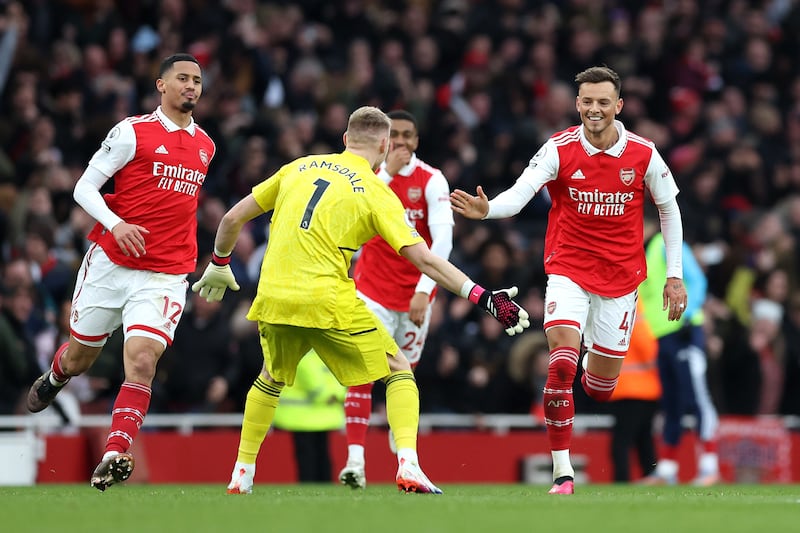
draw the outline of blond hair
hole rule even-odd
[[[347,130],[347,134],[348,144],[354,146],[362,146],[378,145],[384,135],[388,137],[391,124],[391,119],[381,110],[376,107],[370,106],[364,106],[357,109],[350,115]]]

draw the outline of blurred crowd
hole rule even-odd
[[[161,58],[181,50],[196,55],[204,68],[204,92],[193,117],[214,139],[219,150],[203,187],[199,217],[199,270],[207,263],[217,225],[225,210],[284,163],[305,154],[340,151],[349,113],[360,104],[411,111],[419,121],[419,157],[441,169],[452,187],[471,191],[480,183],[490,197],[511,185],[540,145],[553,133],[576,123],[574,74],[592,65],[607,64],[622,75],[623,119],[629,129],[656,142],[678,181],[685,234],[710,281],[706,306],[710,387],[721,414],[800,414],[800,53],[800,2],[789,0],[632,1],[596,0],[272,0],[28,0],[0,2],[0,225],[0,414],[20,412],[20,399],[66,337],[75,275],[93,221],[72,199],[72,187],[108,130],[125,116],[153,111],[159,102],[153,86]],[[541,332],[543,286],[542,250],[548,203],[543,195],[510,220],[472,222],[457,216],[452,260],[484,287],[518,286],[534,324],[522,337],[507,338],[498,323],[467,302],[439,291],[425,353],[417,370],[423,412],[526,413],[534,409],[546,377],[548,347]],[[232,265],[243,290],[213,304],[192,295],[174,341],[160,363],[153,394],[153,412],[238,412],[262,361],[256,330],[243,316],[253,293],[268,232],[267,216],[242,232]],[[69,388],[85,412],[107,412],[121,378],[121,339],[114,335],[90,373],[71,382]]]

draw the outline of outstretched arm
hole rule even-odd
[[[227,288],[236,291],[240,288],[229,265],[232,251],[244,224],[250,220],[265,212],[250,194],[239,202],[224,215],[217,231],[211,262],[207,266],[200,280],[192,285],[192,290],[209,301],[218,301],[222,299]]]
[[[460,294],[461,289],[465,282],[469,281],[469,277],[450,262],[433,254],[424,242],[419,242],[413,245],[404,247],[400,249],[400,253],[411,262],[423,273],[427,275],[435,281],[441,286],[453,293]]]
[[[223,217],[219,225],[214,242],[215,252],[221,255],[230,255],[238,238],[240,232],[244,224],[249,221],[264,213],[264,211],[254,198],[251,193],[232,207]]]
[[[471,219],[482,219],[486,217],[489,211],[489,201],[481,186],[477,186],[477,196],[473,196],[460,189],[456,189],[450,193],[451,206],[453,211]]]
[[[558,150],[551,138],[543,145],[531,159],[528,165],[510,188],[500,193],[490,201],[480,186],[477,187],[477,195],[473,196],[459,189],[454,190],[451,194],[451,206],[454,211],[468,218],[475,219],[496,219],[512,217],[520,212],[523,207],[529,203],[543,186],[557,177],[560,164]]]
[[[481,186],[476,188],[477,195],[473,196],[459,189],[454,190],[450,196],[452,210],[468,218],[475,219],[492,219],[507,218],[518,214],[524,206],[532,200],[537,191],[535,183],[532,179],[532,172],[527,169],[512,187],[502,192],[490,201]]]
[[[410,301],[408,314],[411,321],[420,328],[424,322],[428,308],[430,299],[430,295],[437,283],[431,278],[422,272],[420,277]],[[432,239],[430,249],[433,254],[447,260],[452,249],[452,242],[453,226],[449,224],[431,224],[429,227]]]
[[[473,282],[468,276],[448,261],[433,254],[424,242],[420,242],[413,245],[401,248],[399,253],[410,261],[420,270],[448,290],[469,300],[483,309],[497,319],[504,327],[507,334],[512,336],[530,326],[528,313],[511,299],[517,294],[517,287],[495,291],[489,291]]]

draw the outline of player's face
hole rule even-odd
[[[414,152],[418,145],[419,140],[417,131],[412,121],[400,119],[393,119],[391,123],[390,136],[393,148],[404,147],[410,152]]]
[[[158,80],[158,87],[162,94],[162,104],[188,112],[194,109],[197,101],[202,93],[202,76],[200,67],[196,63],[189,61],[179,61],[174,63],[171,69],[164,73],[163,79]]]
[[[600,83],[584,83],[580,85],[578,95],[576,99],[576,107],[587,133],[591,135],[600,135],[610,127],[613,127],[613,121],[622,108],[622,102],[611,82],[602,82]]]

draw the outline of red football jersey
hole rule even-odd
[[[553,135],[533,158],[520,179],[525,180],[538,190],[545,184],[552,201],[546,235],[544,257],[545,273],[567,276],[589,292],[609,297],[621,296],[635,290],[647,275],[643,243],[644,202],[647,190],[655,203],[663,203],[674,197],[678,191],[670,171],[651,141],[625,130],[621,123],[616,122],[621,139],[609,150],[598,150],[585,139],[581,126],[576,126]]]
[[[125,119],[111,131],[89,164],[105,172],[116,167],[121,156],[128,161],[113,174],[114,192],[104,196],[107,206],[126,222],[142,226],[151,232],[145,236],[146,254],[138,258],[124,255],[115,241],[111,232],[98,222],[88,235],[89,239],[99,244],[114,263],[131,268],[173,274],[185,274],[195,270],[197,258],[197,217],[198,197],[212,159],[215,154],[215,145],[207,133],[193,123],[189,128],[180,129],[159,112]]]
[[[353,277],[358,290],[383,306],[394,311],[405,312],[409,311],[409,304],[421,275],[420,271],[409,261],[395,252],[381,237],[377,236],[364,244],[355,266]],[[411,162],[388,182],[389,186],[399,198],[406,209],[407,217],[415,226],[430,248],[432,240],[429,224],[447,223],[453,225],[453,219],[449,198],[449,186],[439,170],[423,162],[414,156]],[[436,293],[436,286],[430,294],[432,300]]]

